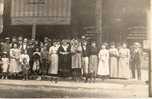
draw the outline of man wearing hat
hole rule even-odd
[[[18,48],[21,50],[23,46],[22,47],[23,43],[23,38],[24,37],[20,36],[18,38]]]
[[[30,58],[29,64],[31,68],[30,67],[30,71],[32,71],[32,66],[33,60],[32,56],[33,58],[33,53],[35,48],[34,47],[34,41],[31,40],[28,45],[27,52]]]
[[[88,72],[89,60],[88,53],[89,55],[89,51],[88,47],[89,49],[88,42],[89,41],[82,39],[81,43],[82,53],[82,74],[85,78],[85,82],[88,82]]]
[[[23,50],[27,50],[28,43],[28,39],[26,38],[24,38],[22,48]]]
[[[12,48],[14,44],[17,44],[17,40],[15,36],[13,37],[12,38],[10,44],[10,45]]]
[[[132,78],[134,79],[138,78],[136,79],[141,80],[141,66],[142,62],[143,58],[142,60],[143,56],[143,53],[141,48],[141,44],[137,42],[136,41],[133,45],[133,47],[131,53],[131,64]]]

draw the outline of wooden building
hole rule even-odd
[[[2,35],[7,36],[5,35],[17,36],[21,35],[31,37],[32,33],[32,26],[36,21],[36,38],[40,38],[46,36],[53,38],[76,37],[74,36],[86,35],[90,37],[94,37],[98,39],[99,42],[108,42],[115,41],[113,42],[137,41],[141,41],[146,40],[147,24],[147,10],[149,7],[149,0],[4,0],[4,26]],[[141,34],[142,35],[138,35],[138,33]]]

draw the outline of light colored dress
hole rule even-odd
[[[72,56],[72,69],[79,68],[81,68],[81,60],[82,62],[81,57],[82,50],[81,46],[77,46],[76,48],[76,46],[72,46],[71,48]]]
[[[101,49],[98,55],[99,59],[98,70],[97,75],[104,76],[106,76],[110,74],[109,69],[109,51],[106,49]]]
[[[10,49],[10,63],[9,72],[12,73],[19,73],[21,70],[21,66],[19,64],[19,60],[21,52],[19,49],[12,49],[14,48]]]
[[[110,60],[109,58],[110,72],[110,77],[115,77],[113,78],[118,77],[118,56],[119,54],[117,49],[116,48],[112,48],[110,49],[109,50],[109,54],[110,58],[109,56]]]
[[[29,64],[30,59],[28,54],[21,54],[20,57],[20,63],[23,64],[23,60],[26,59],[28,64]]]
[[[9,58],[2,58],[2,72],[6,73],[7,71],[8,73],[9,62]]]
[[[129,64],[130,54],[130,50],[126,48],[121,48],[119,51],[119,77],[122,78],[130,78],[130,71]]]
[[[51,61],[48,72],[50,74],[58,74],[58,48],[60,47],[56,46],[53,46],[49,48],[50,61]]]
[[[32,70],[35,72],[40,72],[41,66],[41,60],[40,62],[41,57],[41,53],[39,52],[34,52],[33,55],[33,66]]]
[[[29,68],[29,64],[30,58],[28,54],[21,54],[20,57],[20,63],[22,67],[22,72],[27,72]],[[24,61],[25,58],[27,63],[22,62]]]

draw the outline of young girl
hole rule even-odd
[[[22,68],[23,76],[23,80],[28,80],[28,75],[30,66],[29,65],[29,59],[30,61],[29,55],[28,55],[26,50],[24,50],[20,57],[20,61]]]
[[[8,58],[6,53],[5,52],[2,58],[1,57],[2,65],[2,79],[7,79],[8,73],[9,62],[9,58]]]

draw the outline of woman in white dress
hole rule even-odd
[[[58,51],[59,45],[58,47],[57,42],[53,42],[53,47],[52,45],[49,49],[49,54],[50,58],[49,61],[50,59],[50,64],[48,72],[48,74],[52,74],[57,75],[58,73]]]
[[[109,51],[107,50],[105,45],[102,45],[102,49],[100,50],[98,55],[99,59],[98,69],[97,74],[99,76],[103,77],[103,79],[108,76],[109,76],[110,72],[109,71]]]
[[[12,48],[10,50],[10,64],[9,71],[12,75],[12,76],[16,77],[19,72],[21,72],[21,66],[19,64],[19,60],[21,52],[18,48],[16,43],[15,42],[12,46]]]
[[[119,77],[122,78],[126,78],[124,79],[130,78],[130,73],[129,64],[130,54],[130,50],[128,49],[126,44],[123,44],[121,48],[119,50]]]
[[[118,55],[119,55],[117,47],[116,49],[114,44],[111,44],[111,48],[109,50],[109,57],[111,58],[109,58],[110,72],[110,76],[111,78],[115,78],[118,77]]]

